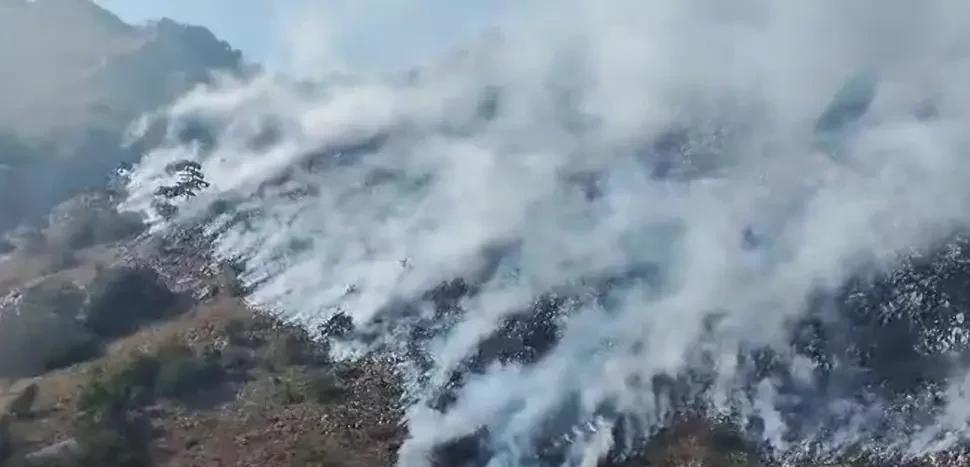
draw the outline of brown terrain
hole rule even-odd
[[[85,449],[84,432],[109,425],[108,417],[121,417],[129,423],[140,420],[145,424],[147,455],[153,465],[183,466],[392,465],[394,453],[404,436],[396,381],[389,362],[371,359],[351,364],[331,362],[325,347],[302,329],[285,324],[268,314],[252,310],[234,295],[225,273],[207,263],[202,255],[162,254],[152,246],[136,248],[131,240],[111,245],[94,245],[75,252],[68,268],[51,267],[44,254],[18,250],[8,255],[0,272],[8,296],[0,318],[0,327],[17,319],[17,315],[40,310],[25,306],[27,291],[32,285],[67,280],[83,289],[91,286],[101,270],[142,267],[155,270],[164,287],[178,295],[162,319],[150,320],[128,334],[107,340],[103,353],[89,360],[28,377],[2,379],[0,404],[5,409],[0,428],[0,450],[9,465],[21,465],[26,456],[29,465],[150,465],[108,456],[96,460],[82,459],[72,464],[56,463]],[[177,368],[167,372],[177,389],[168,395],[125,404],[111,415],[88,408],[98,383],[110,384],[146,358],[161,360],[159,375],[167,373],[165,358],[198,360],[212,369],[198,374]],[[112,393],[104,403],[119,402],[127,395]]]
[[[394,363],[377,355],[354,363],[332,361],[324,335],[285,323],[269,312],[248,307],[232,266],[211,260],[203,239],[187,234],[163,240],[140,238],[138,221],[115,213],[107,194],[93,191],[62,203],[40,227],[21,227],[0,241],[0,467],[145,467],[149,466],[382,467],[395,465],[395,452],[407,435]],[[185,26],[166,20],[143,26],[129,26],[88,0],[0,0],[0,28],[13,46],[0,46],[0,98],[0,232],[32,218],[83,189],[101,183],[108,169],[137,158],[137,151],[120,150],[121,132],[135,117],[155,109],[208,78],[210,70],[239,70],[240,54],[203,28]],[[602,467],[721,467],[778,465],[727,427],[687,415],[644,445],[636,457],[601,462]],[[956,453],[912,463],[855,459],[829,463],[803,462],[798,466],[970,466],[970,461]],[[466,467],[451,459],[434,467]]]

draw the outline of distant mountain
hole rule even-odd
[[[0,0],[0,73],[0,230],[8,229],[28,217],[37,215],[78,191],[99,184],[109,170],[122,162],[137,160],[139,154],[121,148],[122,133],[134,119],[165,104],[196,85],[206,81],[214,71],[239,72],[245,65],[241,53],[203,27],[184,25],[165,19],[143,25],[129,25],[89,0]]]

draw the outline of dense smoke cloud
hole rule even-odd
[[[941,449],[961,440],[967,424],[966,375],[961,361],[963,316],[952,298],[925,282],[963,257],[962,251],[937,250],[967,225],[970,166],[963,160],[968,142],[970,4],[956,1],[865,0],[782,3],[764,0],[571,1],[522,7],[514,21],[473,48],[402,77],[339,76],[310,86],[267,77],[200,90],[183,98],[166,113],[170,143],[147,154],[133,175],[129,208],[148,211],[153,190],[167,179],[164,166],[181,158],[199,161],[213,186],[180,206],[180,223],[206,222],[222,255],[246,257],[253,300],[314,326],[343,311],[356,327],[346,339],[348,352],[387,349],[403,357],[409,381],[411,439],[401,448],[401,466],[421,467],[437,446],[467,435],[476,440],[465,454],[483,465],[589,465],[596,458],[631,448],[687,405],[734,418],[782,454],[838,452],[861,443],[907,455]],[[832,154],[821,154],[813,130],[840,86],[861,72],[877,77],[874,100],[863,116],[840,127]],[[911,344],[919,370],[900,369],[887,344]]]

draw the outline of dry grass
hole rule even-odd
[[[154,454],[164,466],[258,466],[317,465],[299,463],[299,458],[320,460],[324,447],[328,456],[339,458],[341,463],[332,465],[361,466],[393,465],[394,451],[403,438],[395,379],[389,365],[377,361],[361,362],[349,372],[327,365],[317,367],[268,365],[258,364],[241,380],[221,389],[230,394],[212,394],[219,402],[203,407],[187,407],[181,404],[163,401],[148,410],[164,434],[155,443]],[[121,367],[135,355],[153,352],[166,343],[176,339],[200,348],[225,339],[225,331],[230,323],[240,323],[248,328],[258,321],[252,312],[236,299],[219,297],[177,318],[150,326],[113,344],[103,358],[29,380],[16,381],[7,394],[14,394],[27,383],[36,383],[40,390],[33,409],[40,417],[16,422],[15,427],[28,451],[71,437],[75,397],[80,387],[92,378],[96,370],[105,371]],[[275,398],[282,384],[305,382],[316,371],[334,371],[345,390],[328,399],[308,397],[292,404]],[[270,359],[269,344],[288,331],[285,327],[262,329],[257,354]]]

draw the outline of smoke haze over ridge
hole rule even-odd
[[[183,158],[200,161],[212,187],[181,205],[180,223],[206,222],[221,255],[245,257],[253,301],[315,326],[344,311],[358,328],[349,350],[391,349],[407,360],[410,438],[399,453],[402,467],[426,466],[429,450],[442,443],[486,429],[482,466],[585,465],[661,427],[681,401],[694,400],[757,425],[750,431],[784,454],[812,448],[834,453],[861,443],[907,455],[929,452],[961,442],[968,432],[966,343],[956,326],[935,342],[949,364],[933,382],[887,393],[848,361],[855,343],[833,340],[814,354],[796,342],[801,323],[814,316],[838,329],[846,305],[819,306],[820,296],[843,298],[842,287],[850,279],[896,268],[901,257],[938,246],[970,221],[970,165],[964,161],[970,120],[970,4],[953,0],[778,3],[763,0],[576,0],[532,3],[476,47],[404,77],[326,76],[318,86],[301,86],[270,77],[198,90],[169,108],[170,144],[151,151],[135,169],[127,208],[147,211],[155,187],[167,181],[166,164]],[[844,81],[862,70],[880,76],[874,105],[845,138],[845,167],[812,149],[812,126]],[[748,249],[742,233],[750,230],[767,239]],[[201,125],[213,139],[178,138]],[[764,349],[772,350],[770,366],[757,362]],[[963,324],[960,309],[939,311]]]

